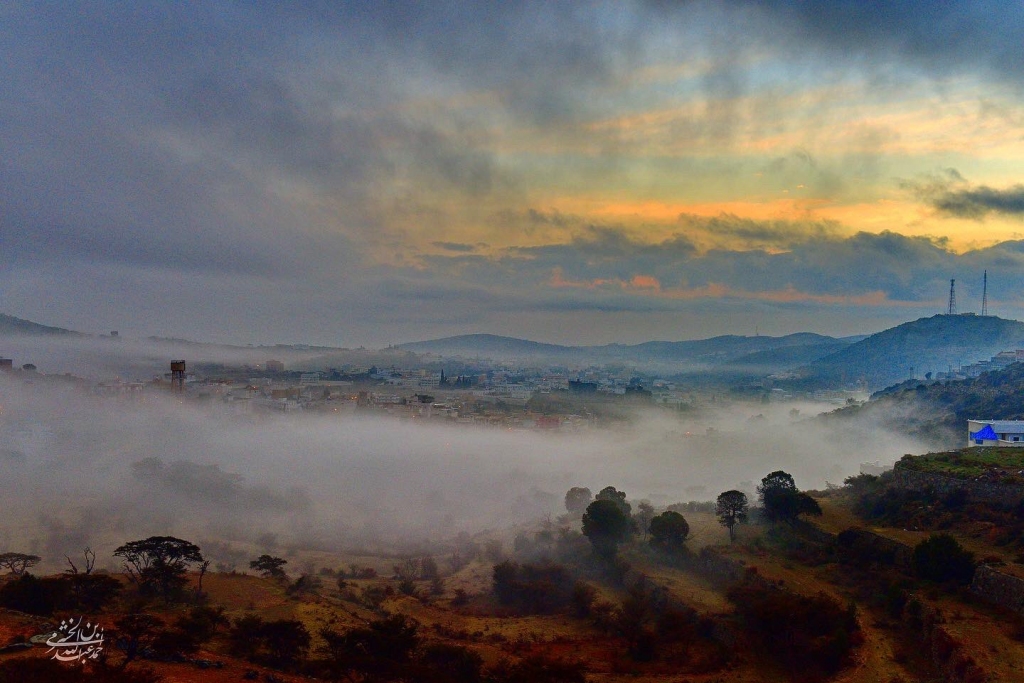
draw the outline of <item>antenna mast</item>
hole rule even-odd
[[[955,279],[951,279],[950,284],[950,291],[948,307],[948,315],[956,315],[956,309],[955,286]]]
[[[988,316],[987,293],[987,270],[985,270],[983,277],[983,295],[981,313],[982,316]]]

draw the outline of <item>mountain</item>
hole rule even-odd
[[[489,334],[468,334],[433,340],[400,344],[397,348],[415,353],[427,353],[442,356],[460,356],[466,358],[479,358],[502,359],[541,357],[568,357],[579,352],[579,347],[569,347]]]
[[[48,326],[4,314],[0,314],[0,334],[19,335],[81,335],[81,333],[62,328]]]
[[[850,343],[837,339],[815,343],[787,346],[760,351],[737,358],[727,363],[725,367],[738,371],[742,370],[750,374],[768,375],[783,372],[792,368],[811,363],[837,352],[847,347]]]
[[[995,317],[968,315],[938,315],[906,323],[875,334],[808,364],[794,371],[795,379],[789,382],[792,386],[814,387],[840,386],[862,381],[872,390],[900,382],[910,377],[940,372],[989,358],[1001,351],[1024,348],[1024,322]]]
[[[780,337],[727,335],[701,340],[671,342],[657,341],[632,345],[614,344],[598,346],[566,346],[486,334],[464,335],[434,340],[402,344],[396,348],[417,353],[427,353],[446,357],[485,358],[496,360],[526,360],[581,363],[621,363],[657,367],[660,371],[677,372],[711,371],[723,365],[742,359],[750,359],[741,369],[749,373],[759,362],[770,368],[767,372],[811,361],[846,346],[847,342],[830,337],[809,333],[798,333]],[[792,362],[785,361],[786,349],[791,349]],[[762,359],[756,355],[769,354]],[[781,354],[776,358],[771,353]]]

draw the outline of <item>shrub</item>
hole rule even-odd
[[[41,616],[49,616],[56,610],[66,609],[70,603],[71,596],[69,586],[66,580],[57,578],[38,578],[29,573],[25,573],[16,580],[5,584],[0,590],[0,605],[12,609]]]
[[[493,571],[493,591],[502,604],[512,606],[526,613],[548,614],[566,608],[572,601],[574,582],[564,566],[550,563],[530,564],[520,564],[507,560],[494,566]]]
[[[818,681],[832,676],[849,662],[850,652],[860,637],[855,607],[845,607],[835,599],[823,593],[812,596],[803,596],[776,589],[742,584],[728,591],[728,598],[735,606],[744,626],[756,638],[763,655],[775,660],[797,680]]]
[[[916,546],[913,553],[912,564],[915,574],[922,578],[938,582],[952,581],[960,585],[967,585],[973,577],[975,566],[973,553],[964,549],[953,537],[947,534],[934,534]]]

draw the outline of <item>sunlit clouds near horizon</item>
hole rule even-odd
[[[561,343],[602,343],[802,331],[839,335],[871,332],[944,309],[950,278],[956,278],[962,311],[980,309],[981,272],[988,270],[990,313],[1024,318],[1024,65],[1019,41],[1024,15],[1010,3],[748,2],[268,3],[137,4],[8,2],[0,11],[3,93],[0,99],[0,312],[81,331],[182,337],[237,343],[303,342],[341,346],[371,346],[482,331]]]

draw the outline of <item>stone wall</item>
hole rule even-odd
[[[992,502],[1010,506],[1018,504],[1024,497],[1024,488],[1019,485],[961,479],[931,472],[922,472],[910,469],[898,462],[893,469],[894,482],[902,488],[921,491],[930,489],[941,495],[949,494],[954,492],[965,491],[972,500]]]
[[[850,528],[840,534],[838,542],[840,553],[849,552],[853,555],[883,564],[892,565],[905,572],[910,572],[912,568],[913,547],[897,540],[886,537],[866,529],[856,528]]]
[[[1002,572],[996,568],[989,565],[979,565],[976,570],[969,590],[989,602],[1007,607],[1024,616],[1024,579]]]

